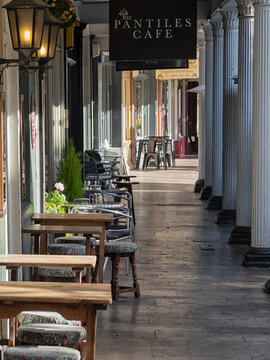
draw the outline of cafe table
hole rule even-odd
[[[97,317],[97,310],[105,310],[108,304],[112,304],[111,289],[109,284],[98,284],[58,282],[23,282],[12,281],[8,282],[0,282],[0,319],[11,319],[12,328],[11,328],[9,346],[15,346],[15,320],[17,315],[23,311],[54,311],[63,315],[66,319],[86,322],[86,360],[95,360],[96,337]]]
[[[18,272],[21,267],[49,267],[47,266],[56,267],[71,267],[75,271],[78,282],[82,282],[82,271],[86,268],[94,268],[96,263],[96,256],[80,255],[51,255],[29,254],[10,254],[6,255],[0,255],[0,266],[5,266],[7,270],[11,270],[11,281],[18,281]]]
[[[90,255],[91,243],[91,235],[98,234],[100,237],[102,233],[102,228],[99,226],[79,226],[74,224],[73,226],[69,225],[42,225],[34,224],[23,227],[22,232],[31,234],[35,238],[34,247],[34,254],[47,254],[47,234],[73,233],[78,234],[83,234],[86,239],[86,255]],[[88,267],[87,272],[88,283],[91,279],[90,269]],[[104,250],[103,252],[103,259],[104,257]]]
[[[49,213],[35,213],[32,217],[33,224],[48,225],[77,226],[81,227],[84,226],[100,226],[102,229],[100,236],[100,241],[99,248],[100,246],[99,261],[99,282],[102,283],[103,281],[103,271],[102,271],[104,263],[104,244],[106,233],[106,225],[113,223],[113,214],[105,213],[74,213],[57,214]],[[82,231],[78,232],[82,234]]]

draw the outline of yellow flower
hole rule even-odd
[[[52,3],[51,6],[54,7],[57,5],[54,3]]]

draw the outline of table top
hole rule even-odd
[[[32,219],[34,222],[47,221],[56,221],[67,222],[71,225],[72,222],[80,221],[84,221],[85,222],[89,225],[91,221],[95,222],[106,223],[111,223],[113,220],[113,216],[112,214],[104,213],[90,213],[80,214],[66,213],[62,214],[56,213],[58,214],[48,213],[37,213],[33,214]]]
[[[72,202],[63,206],[65,207],[70,207],[94,209],[103,209],[101,208],[108,209],[120,209],[124,207],[125,205],[121,203],[101,203],[93,204],[85,202],[84,204],[83,202],[77,203],[73,203]]]
[[[128,180],[123,180],[121,181],[113,181],[113,184],[124,184],[122,185],[128,184],[135,185],[139,184],[139,182],[127,181]]]
[[[112,304],[111,289],[110,284],[100,284],[57,282],[24,282],[10,281],[8,282],[0,282],[0,302],[4,302],[8,304],[11,304],[15,302],[21,302],[25,303],[29,302],[34,303],[54,303],[77,304],[81,303],[96,304]]]
[[[46,233],[44,234],[53,233],[51,234],[60,233],[74,233],[79,234],[77,233],[84,234],[101,234],[102,232],[102,227],[98,226],[82,226],[74,224],[75,225],[69,224],[71,225],[43,225],[35,224],[33,225],[28,225],[23,227],[22,232],[24,233],[39,234]]]
[[[25,266],[34,267],[41,266],[64,267],[75,267],[82,268],[87,267],[91,268],[95,266],[96,262],[96,256],[78,255],[49,255],[27,254],[10,254],[6,255],[0,255],[0,266],[17,267]]]

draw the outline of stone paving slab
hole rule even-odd
[[[263,293],[264,282],[270,278],[270,269],[243,268],[241,264],[248,246],[238,245],[228,245],[228,239],[234,224],[219,225],[215,223],[218,211],[205,211],[206,202],[199,199],[199,195],[193,192],[194,184],[197,179],[197,159],[185,159],[177,160],[177,168],[157,171],[133,171],[141,185],[134,186],[134,198],[136,214],[136,232],[139,249],[137,256],[137,269],[141,290],[141,299],[135,299],[132,294],[121,294],[119,301],[114,301],[108,310],[99,314],[99,322],[96,360],[173,360],[270,360],[270,295]],[[125,276],[125,265],[122,260],[120,268],[120,283],[127,284],[132,282],[130,274]],[[105,273],[106,280],[110,281],[110,266]],[[209,251],[202,248],[210,244],[215,250]]]

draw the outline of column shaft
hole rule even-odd
[[[270,172],[270,124],[269,120],[270,116],[270,103],[269,99],[270,91],[270,84],[269,80],[270,68],[270,0],[254,0],[254,55],[254,64],[253,69],[254,73],[253,80],[253,102],[252,155],[252,215],[251,238],[251,246],[246,255],[243,264],[247,266],[255,266],[270,267],[270,190],[269,186]]]
[[[222,210],[218,217],[217,222],[220,223],[229,222],[235,219],[236,199],[236,132],[237,110],[237,87],[234,82],[233,77],[237,76],[238,72],[238,14],[237,9],[233,7],[233,8],[221,8],[221,14],[223,18],[224,34],[224,56],[223,99],[223,182],[223,187]]]
[[[252,183],[252,206],[253,210],[252,217],[252,246],[259,247],[270,247],[270,190],[269,186],[270,172],[270,124],[269,120],[270,116],[270,100],[269,102],[270,88],[269,78],[270,70],[270,5],[267,0],[267,4],[260,4],[262,1],[258,1],[254,4],[255,8],[255,23],[254,46],[254,52],[256,55],[254,59],[254,87],[253,138],[253,150]]]
[[[223,22],[220,14],[216,19],[212,19],[211,23],[213,30],[213,102],[212,106],[213,116],[213,121],[212,146],[213,150],[212,165],[212,195],[209,200],[207,207],[207,209],[215,209],[220,210],[222,206],[222,156],[223,134],[223,57],[224,39]]]
[[[238,60],[239,64],[238,69],[238,106],[237,129],[237,147],[236,151],[237,155],[237,165],[236,204],[236,226],[233,230],[229,242],[234,244],[243,243],[250,244],[251,236],[251,185],[252,163],[251,159],[252,155],[252,118],[253,96],[253,49],[254,27],[254,10],[252,4],[252,0],[238,0],[239,24],[239,53]]]
[[[204,185],[205,173],[205,94],[200,94],[199,97],[199,135],[198,140],[199,138],[198,155],[198,171],[199,169],[198,179],[195,185],[195,192],[200,192]],[[205,85],[205,45],[204,34],[201,30],[198,33],[199,63],[199,85]]]
[[[207,200],[211,196],[212,186],[212,112],[213,90],[213,45],[212,28],[209,22],[202,26],[205,33],[206,49],[206,56],[205,79],[205,85],[206,89],[205,98],[205,122],[206,120],[205,134],[205,185],[202,190],[201,197],[202,200]]]

